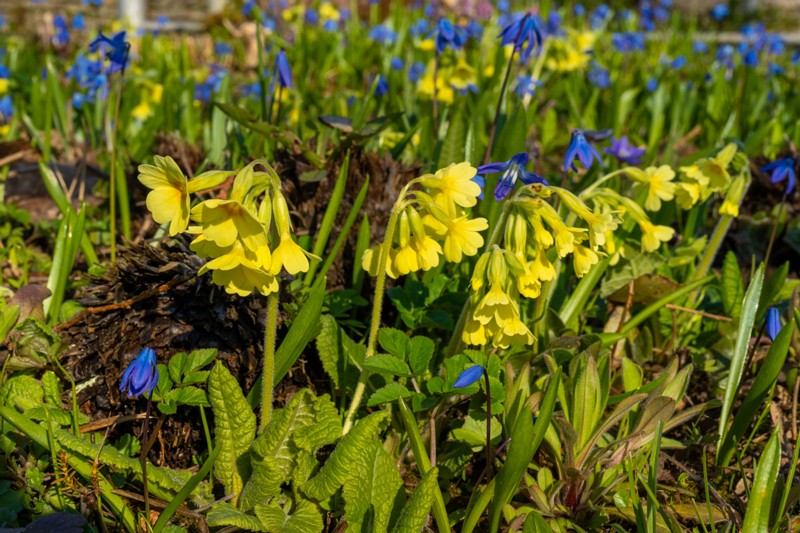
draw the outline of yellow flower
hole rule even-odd
[[[247,296],[257,289],[262,295],[267,295],[278,290],[278,283],[276,278],[265,271],[255,254],[245,250],[241,244],[237,242],[230,251],[208,262],[197,273],[201,275],[212,270],[212,281],[216,284],[223,287],[227,293],[242,296]]]
[[[436,95],[438,103],[447,104],[453,103],[454,98],[454,90],[442,74],[442,72],[439,72],[436,79]],[[418,83],[417,91],[419,95],[427,99],[433,99],[434,87],[433,65],[429,65],[425,73]]]
[[[477,83],[477,77],[475,71],[463,58],[459,58],[456,64],[448,74],[446,81],[454,88],[461,91],[466,90],[469,86]]]
[[[660,246],[662,242],[667,242],[673,238],[675,231],[673,228],[661,225],[655,225],[648,221],[643,220],[639,222],[639,224],[642,231],[642,249],[648,252],[655,252]]]
[[[586,222],[589,226],[589,237],[591,248],[596,248],[605,244],[605,232],[617,229],[618,225],[615,214],[611,212],[601,213],[596,213],[589,209],[584,202],[571,192],[559,187],[550,187],[550,189],[557,193],[568,209]]]
[[[427,235],[423,221],[416,209],[409,207],[406,211],[412,236],[411,237],[411,245],[416,255],[416,260],[419,268],[426,271],[439,265],[439,256],[443,253],[440,244]]]
[[[432,190],[433,201],[450,216],[455,215],[456,211],[455,206],[471,207],[477,204],[477,198],[481,192],[480,186],[472,180],[477,173],[477,169],[466,162],[461,163],[453,163],[442,169],[437,170],[436,174],[427,174],[419,178],[422,185]]]
[[[265,229],[253,214],[242,204],[233,200],[212,199],[203,201],[192,209],[191,213],[193,219],[201,223],[203,237],[220,247],[229,247],[239,239],[246,249],[254,252],[263,246],[267,246],[267,235]]]
[[[446,222],[447,229],[443,249],[445,257],[449,262],[460,262],[462,258],[462,254],[469,256],[475,255],[480,247],[484,245],[484,239],[478,232],[488,229],[488,221],[484,218],[470,219],[465,215]]]
[[[324,22],[331,21],[338,22],[341,16],[337,8],[330,3],[326,2],[320,5],[319,12],[320,19]]]
[[[8,90],[9,84],[9,80],[5,78],[0,78],[0,94],[5,94]]]
[[[525,271],[521,274],[517,276],[517,289],[521,295],[530,298],[538,298],[541,293],[541,289],[542,285],[540,280],[534,271],[530,267],[530,263],[525,265]]]
[[[174,160],[170,157],[154,156],[155,165],[144,164],[138,167],[139,173],[138,179],[142,184],[151,189],[146,198],[146,204],[156,222],[162,224],[169,222],[169,234],[172,236],[184,231],[187,227],[189,222],[189,209],[190,205],[187,179]]]
[[[727,169],[737,152],[737,147],[735,143],[730,143],[725,147],[714,157],[703,159],[697,162],[697,166],[704,176],[708,178],[710,186],[716,189],[720,189],[728,185],[732,179]]]
[[[644,170],[644,179],[635,185],[635,190],[647,187],[647,195],[645,203],[645,208],[650,211],[655,212],[660,210],[662,201],[669,201],[673,199],[675,195],[676,185],[672,182],[675,177],[675,173],[668,165],[663,165],[659,167],[649,167]]]
[[[362,257],[362,268],[369,273],[370,276],[375,277],[377,276],[379,267],[380,256],[383,251],[384,244],[382,243],[366,250]],[[393,279],[397,279],[398,275],[394,269],[393,258],[396,252],[389,247],[385,273]]]
[[[435,41],[432,39],[424,39],[419,42],[418,47],[421,51],[431,51],[435,49]]]
[[[691,209],[698,201],[701,195],[701,186],[697,183],[681,182],[676,185],[675,194],[675,198],[678,204],[685,210]]]
[[[580,244],[575,244],[573,254],[573,263],[574,271],[579,278],[588,273],[592,266],[599,262],[599,256],[595,251],[588,247],[583,246]]]
[[[534,342],[533,336],[529,329],[522,323],[520,319],[515,317],[514,319],[504,325],[496,334],[493,340],[495,345],[505,349],[512,345],[528,345]]]
[[[554,267],[547,257],[545,250],[540,247],[537,251],[535,259],[527,264],[533,274],[541,281],[549,281],[555,279],[556,272]]]
[[[720,214],[735,217],[739,217],[739,206],[746,190],[748,183],[748,179],[743,175],[738,175],[732,182],[727,192],[724,200],[720,207],[719,212]]]
[[[478,321],[473,319],[468,321],[464,328],[462,335],[462,341],[467,344],[472,345],[485,345],[488,341],[487,332],[485,326]]]
[[[131,114],[132,118],[142,121],[146,119],[151,115],[152,111],[148,103],[143,100],[135,107],[131,110]]]
[[[577,43],[561,39],[553,39],[551,46],[551,56],[547,60],[546,65],[548,69],[562,72],[566,72],[584,69],[589,64],[590,56],[586,52],[578,47]]]
[[[308,259],[304,250],[292,240],[291,234],[285,232],[280,238],[280,243],[272,253],[272,258],[270,272],[273,275],[277,275],[282,266],[289,274],[294,275],[300,272],[304,272],[308,271],[309,265]]]
[[[4,125],[0,125],[0,137],[4,137],[9,135],[10,131],[10,125],[8,124],[2,124]]]
[[[163,85],[159,84],[154,84],[152,87],[150,97],[151,101],[155,104],[160,104],[163,94]]]

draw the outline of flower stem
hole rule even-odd
[[[275,362],[274,360],[276,339],[278,306],[279,300],[277,291],[270,294],[267,298],[267,314],[265,331],[264,350],[264,361],[262,395],[262,402],[260,431],[264,431],[271,419],[273,397]]]
[[[146,411],[143,425],[142,442],[145,444],[141,447],[140,456],[140,462],[142,469],[143,497],[145,506],[145,518],[147,523],[150,523],[150,512],[149,495],[147,475],[147,455],[149,451],[149,441],[148,437],[149,421],[152,405],[152,391],[148,396]]]
[[[485,381],[486,391],[486,451],[485,449],[486,457],[486,465],[487,475],[491,478],[492,464],[491,437],[491,419],[492,415],[491,410],[491,399],[490,384],[488,372],[484,366],[483,371],[483,376]]]
[[[471,313],[472,303],[468,297],[463,306],[458,321],[453,331],[447,350],[448,357],[457,354],[462,345],[462,341],[461,337],[469,314]],[[514,200],[513,198],[508,200],[504,203],[503,208],[494,228],[489,240],[484,249],[485,253],[500,242],[504,232],[505,223]]]
[[[382,305],[385,293],[386,269],[398,217],[405,205],[404,199],[408,184],[401,193],[391,212],[382,247],[376,279],[375,292],[367,349],[365,355],[365,360],[372,356],[375,352],[381,319]],[[343,427],[343,434],[347,434],[352,427],[356,413],[360,405],[365,389],[369,372],[363,368],[348,410]]]
[[[585,200],[589,198],[591,193],[600,186],[612,178],[618,175],[625,173],[629,167],[624,167],[603,176],[585,189],[578,195],[580,199]]]
[[[784,207],[786,199],[786,195],[784,195],[778,209],[773,225],[767,249],[765,255],[764,264],[768,266],[771,254],[776,237],[778,228]]]
[[[116,203],[117,155],[116,144],[122,93],[124,84],[124,70],[122,70],[119,80],[119,87],[117,92],[113,117],[109,117],[109,120],[114,122],[110,126],[111,132],[109,138],[108,148],[110,152],[111,162],[109,191],[110,211],[110,258],[113,263],[116,259]]]

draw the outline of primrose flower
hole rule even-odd
[[[460,50],[463,46],[467,37],[465,29],[459,26],[454,25],[452,22],[445,18],[440,18],[437,23],[431,35],[435,36],[436,50],[437,55],[442,53],[448,47],[454,50]]]
[[[578,158],[586,170],[590,168],[595,158],[602,168],[602,158],[598,151],[590,144],[582,130],[576,129],[572,131],[571,140],[564,160],[563,171],[567,172],[571,166],[575,171],[574,160]]]
[[[455,214],[457,205],[464,208],[474,206],[477,202],[477,197],[482,193],[479,185],[472,181],[478,170],[466,162],[461,163],[453,163],[442,169],[437,170],[435,174],[428,174],[418,178],[422,185],[432,190],[432,195],[436,204],[442,208],[449,214]]]
[[[771,183],[777,183],[786,179],[787,181],[786,195],[789,195],[794,190],[796,181],[796,175],[795,171],[796,163],[795,159],[791,158],[784,158],[768,164],[761,168],[761,172],[771,172]]]
[[[662,242],[668,242],[673,238],[675,231],[673,228],[661,225],[656,225],[646,220],[640,220],[639,224],[642,231],[642,248],[643,250],[651,253],[657,251]]]
[[[766,328],[767,334],[773,343],[780,332],[782,328],[781,320],[780,315],[780,311],[775,307],[770,307],[768,310],[766,320]]]
[[[708,180],[711,187],[715,189],[722,189],[730,183],[731,179],[728,168],[737,152],[737,145],[731,142],[713,157],[702,159],[695,164],[699,170]]]
[[[201,223],[201,234],[206,240],[223,249],[233,246],[239,239],[246,249],[254,252],[267,245],[267,235],[265,229],[253,213],[238,201],[232,200],[211,199],[204,201],[191,209],[191,217]]]
[[[138,180],[152,191],[147,195],[146,204],[156,222],[160,224],[169,223],[169,234],[173,236],[185,230],[188,226],[190,213],[189,192],[189,185],[185,176],[173,159],[169,156],[163,157],[156,155],[154,159],[155,165],[144,164],[138,167],[139,173]]]
[[[503,30],[500,36],[502,47],[513,43],[515,52],[520,52],[520,62],[525,63],[536,46],[541,46],[542,42],[542,36],[535,19],[531,13],[525,13],[522,17],[515,20],[508,24]],[[527,42],[527,46],[523,45]]]
[[[474,365],[464,370],[457,378],[453,385],[454,388],[465,388],[475,383],[483,376],[484,368],[480,365]]]
[[[478,250],[484,243],[483,237],[478,233],[487,229],[489,224],[485,218],[470,219],[465,215],[445,222],[447,229],[443,249],[444,254],[446,259],[451,262],[461,262],[462,255],[472,256],[476,254]]]
[[[645,147],[640,148],[633,146],[626,135],[622,135],[618,140],[615,136],[611,138],[611,147],[605,149],[605,152],[615,157],[619,162],[630,165],[638,165],[641,161],[642,156],[647,152]]]
[[[641,177],[637,177],[638,172],[631,175],[638,181],[634,186],[637,191],[646,188],[647,195],[644,206],[648,211],[656,212],[661,209],[661,201],[671,201],[675,196],[676,186],[673,182],[676,173],[667,165],[663,165],[659,167],[648,167],[641,173]]]
[[[109,72],[113,72],[119,70],[124,70],[127,61],[130,45],[125,41],[126,31],[121,31],[110,38],[104,35],[100,31],[97,38],[90,43],[89,50],[93,52],[99,49],[104,49],[106,58],[110,60],[112,64]]]
[[[749,179],[744,175],[740,175],[734,178],[727,190],[723,202],[720,206],[719,213],[722,215],[727,215],[733,217],[739,217],[739,206],[749,184]]]
[[[285,51],[281,48],[276,55],[275,62],[275,68],[278,81],[281,87],[292,89],[293,87],[292,73],[289,64]]]
[[[278,290],[278,282],[274,275],[269,274],[266,269],[271,265],[267,246],[262,247],[260,254],[245,249],[240,242],[236,242],[228,252],[213,259],[202,266],[197,275],[202,275],[212,270],[212,281],[225,289],[226,293],[242,296],[249,296],[255,289],[264,295],[268,295]]]
[[[150,348],[144,348],[125,370],[121,376],[120,391],[126,393],[129,398],[134,398],[143,394],[150,395],[158,383],[159,374],[156,362],[156,351]]]
[[[276,276],[282,267],[291,275],[308,271],[309,263],[304,250],[293,241],[291,234],[291,225],[288,206],[284,197],[280,191],[275,191],[272,200],[273,213],[280,240],[279,244],[272,253],[270,273]]]
[[[529,156],[527,152],[522,152],[515,155],[507,162],[489,163],[478,167],[477,174],[480,175],[503,172],[503,174],[495,189],[495,200],[500,201],[504,199],[513,188],[517,178],[527,185],[535,183],[540,183],[548,185],[548,182],[540,176],[532,172],[528,171],[524,168],[529,162]]]

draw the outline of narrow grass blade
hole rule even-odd
[[[722,443],[732,408],[744,369],[745,362],[749,348],[751,333],[757,312],[764,276],[764,266],[762,263],[753,275],[743,301],[741,315],[735,344],[724,398],[721,410],[718,443],[718,460],[722,447]]]
[[[761,459],[756,469],[754,481],[750,492],[750,496],[744,518],[742,530],[751,533],[766,533],[768,530],[772,500],[773,489],[776,482],[781,458],[780,440],[776,430],[770,438],[762,454]]]

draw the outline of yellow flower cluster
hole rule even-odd
[[[459,57],[454,65],[439,66],[436,78],[436,92],[437,100],[441,103],[448,104],[454,102],[455,91],[467,91],[471,85],[477,84],[477,75],[474,68],[467,63],[463,57]],[[425,75],[418,81],[418,93],[422,98],[432,99],[434,91],[434,64],[432,60],[427,66]]]
[[[171,157],[154,156],[155,165],[140,165],[139,180],[150,189],[146,203],[156,222],[169,225],[169,235],[186,231],[196,236],[189,247],[199,256],[210,260],[199,271],[199,276],[210,271],[214,283],[223,287],[227,293],[245,296],[256,290],[262,294],[267,295],[278,290],[277,276],[282,268],[292,275],[309,270],[308,257],[313,257],[293,241],[288,207],[280,188],[280,178],[265,161],[255,161],[239,171],[209,171],[189,181]],[[190,194],[218,186],[235,173],[230,199],[210,199],[202,201],[190,209]],[[254,171],[260,164],[266,171]],[[190,219],[197,224],[189,227]]]
[[[609,245],[608,237],[617,227],[618,221],[614,212],[595,212],[575,195],[563,188],[537,185],[522,189],[511,199],[505,224],[502,245],[496,245],[479,258],[471,280],[472,294],[472,310],[461,337],[466,344],[479,345],[491,343],[495,346],[506,348],[513,344],[524,345],[533,343],[533,335],[523,321],[520,306],[521,298],[536,298],[540,296],[543,283],[555,279],[556,271],[553,261],[572,254],[574,271],[579,278],[588,272]],[[567,224],[552,205],[545,200],[555,193],[572,216],[585,222],[588,227],[575,227]]]
[[[681,167],[681,174],[680,181],[676,184],[675,199],[683,209],[688,210],[698,203],[706,200],[714,193],[726,194],[719,211],[721,215],[739,216],[739,204],[749,184],[749,178],[745,164],[739,163],[740,171],[734,177],[731,172],[737,165],[735,159],[738,153],[737,146],[731,142],[714,156],[701,159],[689,166]]]
[[[596,34],[591,32],[578,32],[571,29],[564,37],[551,39],[546,63],[547,69],[562,72],[567,72],[585,69],[589,64],[591,57],[591,52],[596,38]]]
[[[468,163],[457,163],[411,181],[401,193],[393,209],[392,227],[387,228],[388,241],[367,250],[362,258],[362,267],[373,276],[377,276],[382,260],[385,260],[385,273],[393,278],[421,270],[427,270],[438,266],[442,254],[447,261],[460,262],[463,256],[475,255],[484,242],[480,232],[488,228],[488,224],[485,218],[471,218],[465,209],[474,206],[481,191],[480,186],[472,180],[477,170]],[[422,185],[424,190],[408,190],[414,184]]]

